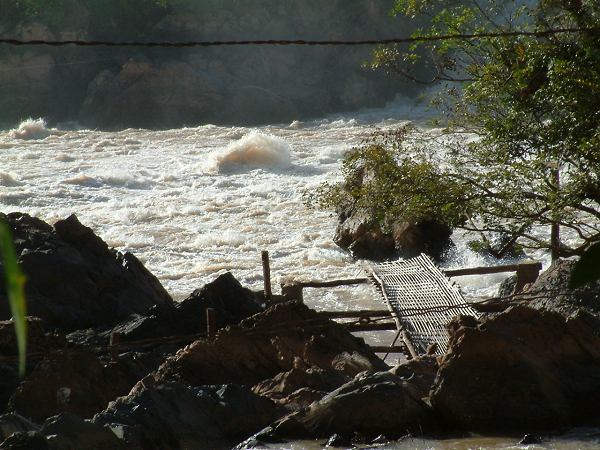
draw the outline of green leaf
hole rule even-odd
[[[9,302],[16,334],[19,357],[19,373],[21,377],[25,375],[26,363],[27,330],[26,313],[26,305],[24,291],[25,278],[18,265],[10,231],[6,223],[0,222],[0,254],[3,260]]]
[[[573,269],[569,284],[569,288],[574,289],[580,287],[586,284],[600,279],[600,242],[594,244],[588,248],[576,263]]]

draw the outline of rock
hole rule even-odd
[[[412,387],[416,390],[417,394],[421,399],[429,396],[429,392],[434,382],[439,367],[437,357],[428,355],[422,355],[398,365],[389,370],[389,372],[410,383]]]
[[[349,380],[339,372],[333,371],[327,371],[317,368],[309,368],[305,370],[297,368],[292,368],[291,370],[281,373],[270,379],[261,382],[252,387],[252,391],[259,395],[267,396],[273,398],[280,398],[290,394],[302,387],[308,387],[317,390],[328,392],[337,388]]]
[[[296,410],[308,405],[314,401],[321,399],[325,394],[337,388],[349,380],[348,378],[338,371],[334,370],[327,371],[316,368],[301,369],[297,368],[293,368],[289,371],[283,372],[270,379],[262,381],[251,388],[253,392],[259,395],[265,396],[278,403],[284,405],[291,410]]]
[[[102,334],[107,339],[112,332],[120,332],[121,340],[125,342],[165,336],[183,335],[205,333],[207,328],[206,319],[206,308],[212,308],[215,312],[217,329],[236,324],[242,320],[263,310],[257,295],[252,291],[243,287],[230,272],[218,276],[215,280],[196,290],[188,297],[174,306],[168,305],[156,305],[148,310],[147,315],[135,314]]]
[[[40,433],[46,436],[49,447],[53,450],[67,450],[86,449],[102,450],[123,449],[127,448],[123,441],[121,441],[109,427],[96,424],[88,420],[84,420],[76,415],[68,413],[63,413],[46,420],[41,428]]]
[[[324,446],[327,447],[351,447],[352,445],[351,439],[350,439],[346,436],[342,436],[336,433],[329,437],[329,438],[325,444]]]
[[[9,400],[18,385],[19,379],[18,375],[17,362],[10,364],[0,363],[0,411],[4,412],[5,411]]]
[[[49,417],[64,412],[71,412],[86,418],[103,409],[113,399],[128,392],[137,380],[131,378],[117,366],[104,366],[96,356],[84,351],[69,350],[64,352],[56,352],[50,357],[41,361],[19,386],[10,399],[9,404],[9,410],[40,422]]]
[[[50,448],[45,436],[36,431],[24,431],[14,433],[7,439],[0,443],[0,449],[13,450],[49,450]]]
[[[14,433],[18,432],[39,431],[40,426],[17,414],[11,413],[7,414],[0,415],[0,443],[6,439]]]
[[[176,306],[175,319],[180,333],[197,333],[206,331],[206,309],[211,308],[215,309],[217,329],[236,324],[249,317],[264,310],[254,292],[241,286],[231,273],[227,272],[193,293]]]
[[[158,382],[174,379],[181,379],[193,385],[232,383],[252,385],[291,369],[299,364],[305,367],[312,367],[327,370],[335,369],[334,364],[342,354],[355,355],[354,359],[363,362],[359,365],[338,367],[347,375],[352,376],[362,370],[387,370],[387,365],[373,353],[363,340],[355,337],[341,325],[321,317],[303,304],[291,302],[273,305],[263,312],[244,320],[238,325],[221,330],[213,340],[199,340],[180,350],[163,364],[154,376]]]
[[[452,231],[449,227],[433,220],[427,220],[415,223],[399,221],[392,226],[390,231],[383,231],[380,225],[351,205],[340,206],[337,226],[333,241],[339,246],[350,251],[355,258],[380,261],[396,257],[409,258],[425,253],[440,261],[453,244],[450,238]],[[356,179],[350,182],[354,183],[362,183],[364,175],[359,171]]]
[[[498,290],[497,297],[507,297],[511,296],[514,292],[516,286],[517,280],[517,275],[511,275],[500,283]]]
[[[534,308],[553,310],[568,315],[577,314],[582,308],[596,315],[600,315],[600,282],[590,283],[582,287],[572,291],[568,287],[571,272],[575,263],[574,259],[559,259],[551,264],[549,268],[540,274],[537,280],[532,284],[527,287],[526,291],[529,295],[523,295],[523,302]]]
[[[393,437],[398,437],[406,433],[408,429],[421,430],[429,428],[433,419],[431,409],[413,392],[410,383],[388,372],[379,372],[373,374],[361,373],[352,380],[306,408],[282,418],[256,436],[260,439],[266,434],[282,438],[320,438],[338,434],[342,436],[350,436],[356,433],[373,438],[382,434]]]
[[[379,225],[375,224],[367,217],[359,213],[352,207],[348,207],[341,210],[338,219],[338,223],[333,240],[339,246],[350,251],[355,258],[360,259],[367,259],[380,261],[391,258],[395,255],[395,243],[393,237],[390,233],[384,233]]]
[[[154,305],[172,305],[172,299],[153,275],[149,273],[135,257],[128,253],[122,254],[109,249],[107,245],[87,227],[83,226],[74,215],[55,224],[54,228],[40,220],[20,212],[1,216],[9,225],[12,230],[18,259],[27,278],[26,291],[29,315],[41,318],[47,327],[55,327],[71,330],[114,324],[133,313],[143,313]],[[0,287],[0,319],[11,318],[3,283]]]
[[[188,448],[214,450],[228,448],[266,425],[278,416],[278,410],[270,400],[253,394],[249,389],[235,385],[191,387],[183,384],[170,382],[165,384],[142,388],[111,403],[108,408],[95,416],[93,420],[95,424],[111,426],[111,428],[126,427],[127,431],[125,442],[129,448],[159,449],[170,448]]]
[[[445,253],[452,247],[452,243],[450,239],[452,232],[451,228],[434,220],[426,220],[415,223],[403,222],[398,223],[393,226],[392,233],[397,254],[404,258],[414,257],[424,253],[439,261],[443,258]]]
[[[27,329],[27,350],[31,353],[38,353],[57,348],[63,348],[66,344],[64,337],[55,334],[44,332],[43,323],[39,318],[29,316],[26,317]],[[11,320],[0,321],[0,354],[7,356],[18,356],[18,350],[13,321]]]
[[[517,445],[534,445],[541,444],[542,440],[538,437],[534,435],[530,434],[526,434]]]
[[[567,317],[555,311],[539,310],[518,304],[501,313],[484,318],[480,322],[463,320],[459,317],[449,324],[449,350],[440,362],[440,368],[430,396],[431,404],[436,412],[462,428],[475,431],[520,431],[584,423],[598,416],[597,405],[600,400],[597,382],[600,376],[600,320],[583,311]]]

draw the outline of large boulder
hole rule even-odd
[[[199,340],[180,350],[160,367],[154,377],[159,382],[175,379],[182,379],[192,385],[232,383],[252,385],[298,366],[332,370],[351,376],[363,371],[387,370],[387,365],[373,353],[363,340],[355,337],[341,325],[321,317],[314,311],[302,304],[291,302],[273,305],[263,312],[244,320],[237,326],[228,327],[220,331],[214,340]]]
[[[18,349],[13,321],[0,321],[0,353],[5,359],[0,365],[0,412],[6,409],[7,403],[17,386],[19,381],[17,372],[18,364]],[[64,348],[66,342],[64,338],[44,331],[42,325],[41,320],[27,316],[26,320],[27,326],[27,350],[30,355],[37,354],[42,354],[56,348]],[[31,355],[27,362],[31,367],[32,361]]]
[[[119,332],[123,342],[166,336],[199,334],[207,332],[207,308],[213,308],[215,315],[215,325],[217,329],[236,324],[245,319],[264,310],[261,295],[243,287],[231,273],[228,272],[219,276],[215,280],[196,290],[185,299],[174,306],[157,305],[148,310],[145,314],[135,314],[110,329],[102,334],[106,340],[111,332]]]
[[[75,215],[57,222],[53,227],[38,219],[22,213],[11,213],[0,217],[7,222],[12,231],[19,263],[27,278],[26,291],[28,314],[41,318],[48,326],[72,330],[116,323],[133,313],[143,313],[155,305],[170,306],[174,302],[156,278],[131,253],[121,253],[111,249],[89,228],[81,224]],[[5,288],[3,282],[0,286],[0,319],[7,319],[11,317]],[[0,275],[4,268],[0,263]]]
[[[85,418],[91,417],[97,412],[102,410],[111,400],[128,392],[138,379],[130,376],[130,372],[122,369],[117,365],[104,364],[94,355],[85,351],[69,350],[65,351],[56,351],[51,355],[38,363],[35,367],[19,385],[11,397],[8,406],[9,410],[42,423],[46,418],[65,412],[73,413]]]
[[[443,358],[430,397],[433,408],[448,420],[465,429],[480,431],[510,431],[552,427],[583,423],[598,416],[597,404],[600,400],[598,381],[600,377],[600,320],[582,310],[569,317],[554,311],[540,310],[518,304],[499,314],[485,318],[480,322],[467,318],[458,317],[449,324],[450,337],[449,350]]]
[[[341,205],[338,211],[338,223],[333,240],[340,247],[349,250],[354,258],[380,261],[396,257],[409,258],[425,253],[440,261],[453,244],[451,240],[452,229],[445,225],[434,220],[425,220],[417,222],[399,221],[391,226],[390,230],[383,230],[381,226],[363,212],[358,210],[354,205],[350,203],[346,205]],[[363,176],[361,171],[355,180],[350,180],[349,183],[362,183]]]
[[[350,378],[335,370],[325,370],[317,368],[305,368],[295,367],[288,371],[281,373],[270,379],[261,382],[252,387],[252,391],[259,395],[265,396],[291,410],[296,410],[307,406],[348,381]]]
[[[254,439],[268,441],[279,438],[321,438],[337,434],[344,436],[351,436],[356,433],[372,438],[381,435],[389,437],[401,437],[411,430],[420,431],[429,429],[434,421],[431,409],[420,397],[419,393],[415,391],[409,382],[389,372],[369,373],[358,374],[354,379],[328,394],[320,400],[312,404],[307,408],[284,417],[256,435]]]
[[[568,287],[572,271],[576,261],[572,259],[558,259],[552,263],[548,269],[541,273],[535,282],[528,286],[522,298],[531,307],[556,311],[565,314],[575,314],[582,309],[586,310],[596,315],[600,315],[600,281],[589,283],[577,289],[573,290]]]
[[[139,388],[128,395],[113,402],[103,411],[95,416],[93,420],[95,424],[108,426],[121,436],[128,448],[160,449],[171,448],[188,448],[214,450],[226,449],[265,426],[279,415],[277,408],[270,400],[252,393],[248,388],[232,385],[191,387],[184,384],[171,382],[164,384]]]

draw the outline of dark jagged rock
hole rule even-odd
[[[249,289],[242,287],[232,274],[228,272],[218,277],[213,281],[196,290],[184,300],[173,307],[169,306],[157,305],[151,308],[146,315],[136,314],[132,316],[108,330],[100,334],[106,342],[111,332],[119,332],[122,341],[126,342],[166,336],[175,336],[205,333],[207,328],[206,315],[206,310],[211,307],[215,312],[217,329],[230,325],[234,325],[246,318],[263,310],[257,295]],[[175,352],[179,347],[171,348]],[[97,336],[94,332],[90,338]]]
[[[0,321],[0,354],[5,357],[13,359],[12,363],[0,363],[0,411],[4,411],[10,397],[16,388],[18,383],[17,364],[18,350],[13,321]],[[27,317],[27,348],[29,353],[38,353],[48,351],[55,348],[62,348],[66,345],[64,338],[44,331],[41,320],[31,317]]]
[[[320,399],[329,392],[337,388],[349,380],[350,378],[335,370],[326,371],[321,369],[315,368],[302,369],[293,367],[290,371],[281,373],[270,379],[261,382],[252,387],[252,391],[259,395],[265,396],[278,403],[284,405],[291,410],[296,410],[309,405],[312,402]]]
[[[64,412],[71,412],[86,418],[101,410],[113,399],[128,392],[138,379],[130,378],[127,373],[116,366],[104,366],[95,355],[84,351],[69,350],[64,352],[57,352],[49,358],[42,360],[18,387],[10,399],[8,409],[40,422],[49,417]]]
[[[242,286],[231,273],[227,272],[194,292],[176,306],[175,319],[179,327],[187,332],[198,332],[206,330],[206,308],[213,308],[216,313],[216,322],[217,328],[235,324],[263,310],[254,292]]]
[[[527,446],[532,445],[541,444],[542,442],[541,438],[531,434],[527,434],[519,441],[518,445],[525,445]]]
[[[42,434],[36,431],[25,431],[14,433],[0,444],[0,449],[13,450],[50,450],[46,437]]]
[[[93,420],[95,424],[106,425],[116,430],[126,429],[124,440],[128,448],[160,449],[169,448],[189,448],[210,450],[231,448],[232,445],[268,424],[278,416],[278,411],[274,403],[267,399],[253,394],[249,389],[235,385],[190,387],[180,383],[169,383],[139,388],[126,397],[122,397],[111,403],[108,408],[95,416]]]
[[[390,369],[390,373],[395,375],[406,381],[410,382],[411,386],[418,394],[421,398],[428,397],[431,388],[435,380],[439,366],[436,356],[423,355],[416,358],[409,360]]]
[[[551,264],[549,268],[540,274],[538,278],[527,290],[531,295],[524,295],[524,302],[533,307],[540,309],[544,309],[556,311],[567,315],[576,314],[582,308],[591,312],[596,315],[600,315],[600,282],[596,282],[590,283],[580,288],[573,290],[568,289],[568,285],[572,270],[576,260],[571,260],[559,259]]]
[[[113,324],[133,313],[144,313],[154,305],[170,305],[173,301],[156,278],[130,253],[122,254],[110,249],[91,229],[82,225],[74,215],[55,224],[54,228],[40,220],[20,212],[0,216],[6,221],[12,230],[19,263],[27,278],[26,291],[29,315],[41,318],[47,326],[72,330]],[[5,290],[2,283],[0,287],[0,319],[10,319]]]
[[[553,311],[539,310],[527,306],[517,305],[497,315],[485,318],[480,322],[459,317],[449,324],[450,339],[449,350],[441,361],[439,371],[430,396],[431,403],[436,412],[462,428],[478,431],[524,431],[583,423],[598,416],[597,405],[600,400],[598,385],[600,374],[600,320],[582,310],[569,317]]]
[[[68,450],[83,449],[106,450],[132,448],[126,446],[124,442],[118,438],[112,430],[107,426],[103,426],[81,418],[76,415],[68,413],[63,413],[46,420],[41,428],[40,433],[46,436],[49,447],[54,450]]]
[[[344,436],[351,436],[356,433],[373,438],[382,434],[392,437],[399,437],[411,429],[418,430],[427,430],[433,422],[433,415],[430,407],[422,401],[418,393],[408,382],[388,372],[380,372],[372,374],[364,373],[312,404],[307,408],[291,414],[279,420],[255,436],[259,440],[278,438],[321,438],[330,436],[334,433]]]
[[[158,381],[181,378],[193,385],[232,383],[252,385],[291,369],[300,362],[305,367],[314,367],[326,370],[336,369],[335,362],[339,362],[337,369],[350,376],[365,370],[387,370],[387,365],[380,360],[362,340],[351,335],[343,326],[323,318],[303,304],[290,302],[273,305],[265,311],[242,321],[238,326],[232,326],[220,331],[214,340],[199,340],[182,349],[160,367],[155,376]],[[343,363],[348,359],[352,359],[353,365]]]
[[[17,363],[10,364],[0,363],[0,411],[4,412],[6,409],[8,401],[17,387],[19,381]]]
[[[0,415],[0,443],[6,439],[14,433],[19,432],[35,431],[39,431],[40,426],[17,414],[11,413],[7,414]]]

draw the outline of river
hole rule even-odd
[[[310,209],[303,202],[303,194],[324,182],[336,180],[344,153],[367,137],[376,128],[391,129],[412,120],[423,120],[422,114],[401,98],[384,108],[337,115],[309,121],[275,124],[252,128],[209,125],[161,131],[138,129],[109,132],[61,127],[50,129],[40,120],[28,120],[15,129],[0,132],[0,208],[1,212],[22,211],[41,218],[51,223],[74,213],[112,247],[133,252],[162,283],[177,301],[226,271],[230,271],[246,286],[257,289],[262,287],[260,250],[269,250],[274,285],[287,278],[328,280],[333,278],[362,276],[364,261],[354,261],[331,241],[337,220],[333,213]],[[309,290],[304,298],[308,304],[319,309],[381,308],[377,298],[368,286],[328,290]],[[510,448],[519,438],[471,438],[456,440],[433,440],[411,439],[378,448],[393,449],[424,448]],[[458,280],[468,295],[492,295],[505,274]],[[459,250],[456,259],[448,262],[448,266],[470,266],[483,264],[481,257],[467,250],[465,237],[457,234],[455,240]],[[583,439],[587,432],[578,432],[575,438],[552,438],[548,448],[594,448],[598,438]],[[321,448],[320,443],[303,442],[270,448]],[[370,340],[385,342],[389,335],[378,338],[367,336]],[[547,254],[535,255],[548,264]]]

